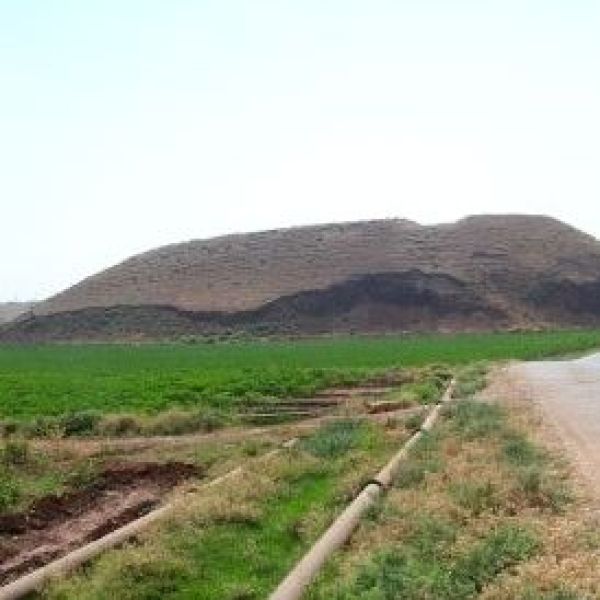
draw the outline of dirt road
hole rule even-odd
[[[573,360],[520,363],[509,367],[505,374],[517,396],[533,400],[540,408],[569,452],[575,464],[600,497],[600,353]]]

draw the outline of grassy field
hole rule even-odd
[[[374,471],[410,434],[400,422],[392,429],[359,421],[349,420],[323,426],[304,439],[297,449],[266,459],[258,457],[246,465],[245,475],[212,491],[188,499],[187,504],[173,519],[148,533],[137,543],[126,547],[121,551],[106,554],[84,572],[58,583],[47,590],[45,596],[54,599],[100,600],[105,598],[146,599],[156,598],[233,600],[266,598],[281,578]]]
[[[435,430],[421,440],[401,470],[388,494],[366,515],[350,543],[334,556],[306,595],[313,600],[401,599],[446,600],[575,600],[599,596],[593,578],[584,575],[587,568],[598,563],[598,536],[586,525],[577,521],[566,464],[535,441],[536,419],[526,412],[465,397],[446,408]],[[407,421],[384,425],[351,420],[323,425],[307,436],[291,452],[249,464],[244,478],[189,499],[183,510],[127,547],[106,554],[78,574],[52,584],[42,596],[54,600],[96,600],[111,597],[133,600],[203,598],[233,600],[266,598],[296,561],[369,478],[411,434]],[[481,371],[461,368],[462,389],[478,390]]]
[[[533,359],[584,351],[600,346],[600,331],[563,331],[557,332],[330,338],[318,340],[286,342],[252,342],[215,345],[211,344],[15,346],[0,346],[0,418],[29,419],[46,415],[60,415],[89,409],[107,413],[155,413],[171,408],[198,409],[208,408],[228,412],[238,402],[261,396],[281,397],[309,395],[319,389],[334,384],[355,381],[372,371],[437,363],[458,364],[474,361],[515,358]]]
[[[395,392],[417,410],[376,423],[364,414],[329,422],[292,423],[269,429],[259,438],[244,438],[245,429],[229,429],[204,439],[184,438],[185,446],[147,440],[134,451],[110,444],[137,440],[75,439],[61,435],[24,440],[20,434],[7,436],[0,447],[0,513],[25,507],[35,498],[89,484],[104,461],[183,461],[199,466],[208,480],[243,462],[244,475],[212,490],[188,496],[180,512],[126,547],[106,554],[84,570],[47,588],[42,597],[70,600],[114,597],[135,600],[158,598],[263,598],[349,501],[423,420],[418,404],[436,401],[452,371],[459,376],[455,394],[464,400],[445,412],[441,424],[413,453],[384,503],[366,517],[349,551],[336,556],[311,590],[312,598],[419,598],[555,600],[576,598],[577,579],[547,566],[557,545],[577,565],[584,565],[569,539],[556,537],[571,521],[571,496],[564,467],[529,438],[535,425],[521,420],[505,408],[471,400],[485,383],[486,366],[480,361],[514,358],[529,359],[579,353],[600,346],[600,331],[514,334],[323,339],[318,341],[241,343],[228,345],[46,346],[0,348],[0,407],[3,417],[16,416],[27,425],[46,415],[72,415],[63,423],[81,426],[82,410],[94,409],[101,413],[166,414],[165,410],[201,410],[231,411],[239,403],[258,396],[304,396],[331,384],[354,381],[375,372],[407,368],[416,378],[399,385]],[[295,436],[301,438],[296,447],[265,460],[264,452]]]

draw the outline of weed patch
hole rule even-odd
[[[457,535],[456,525],[428,516],[420,519],[412,534],[403,545],[390,548],[377,554],[371,563],[363,567],[352,584],[348,588],[338,591],[335,597],[340,600],[354,598],[369,598],[385,600],[412,599],[434,600],[443,598],[449,600],[468,600],[476,597],[485,585],[507,569],[530,558],[539,546],[536,540],[527,532],[508,526],[497,529],[486,536],[483,540],[476,542],[457,558],[453,558],[451,551]]]
[[[342,420],[329,423],[322,426],[312,435],[302,440],[301,447],[312,454],[320,458],[335,458],[341,456],[351,450],[356,448],[362,443],[368,440],[367,438],[369,429],[367,424],[361,421],[353,420]]]
[[[471,398],[486,387],[487,364],[482,363],[475,363],[459,369],[456,375],[456,383],[453,392],[453,398],[467,399]]]
[[[15,438],[11,438],[6,441],[0,451],[0,461],[7,467],[24,467],[29,463],[31,456],[30,448],[26,440]]]
[[[0,512],[3,512],[11,508],[17,504],[20,499],[22,494],[20,486],[18,482],[11,473],[4,472],[0,472]]]
[[[515,432],[507,432],[502,450],[504,458],[513,466],[522,467],[529,467],[533,465],[542,463],[544,460],[544,455],[534,444],[521,433]]]
[[[521,498],[523,503],[528,506],[546,510],[556,513],[562,512],[573,499],[572,494],[562,481],[556,479],[549,476],[547,471],[537,466],[531,466],[519,470],[517,473],[517,481],[514,489],[514,493],[517,498]]]
[[[505,570],[532,557],[539,547],[538,541],[528,532],[514,526],[504,525],[491,533],[481,542],[477,544],[454,564],[454,578],[467,593],[458,597],[468,598],[482,591],[483,586]]]
[[[451,419],[452,426],[458,435],[465,439],[470,440],[492,436],[500,432],[504,424],[504,415],[502,409],[496,404],[491,404],[470,400],[465,400],[454,403],[448,411],[448,415]]]
[[[473,516],[478,517],[484,512],[488,510],[495,512],[501,505],[501,500],[499,492],[494,484],[490,480],[482,483],[474,482],[459,482],[451,484],[449,490],[450,495],[457,504],[468,511]]]

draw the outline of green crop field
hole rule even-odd
[[[283,397],[308,395],[325,386],[358,380],[369,372],[397,367],[418,366],[433,363],[459,364],[472,361],[514,358],[533,359],[585,351],[600,346],[600,330],[554,332],[328,338],[302,341],[260,341],[223,344],[71,345],[19,346],[0,346],[0,418],[28,419],[42,415],[59,415],[82,410],[95,410],[104,413],[138,412],[154,413],[170,408],[197,408],[208,407],[226,411],[237,402],[259,396]]]

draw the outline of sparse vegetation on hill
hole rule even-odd
[[[409,221],[391,220],[314,226],[218,238],[172,245],[141,254],[87,279],[35,307],[31,317],[0,332],[0,339],[13,341],[170,339],[188,335],[235,335],[312,334],[338,332],[449,331],[589,325],[600,324],[600,241],[548,217],[506,215],[470,217],[452,224],[425,227]]]

